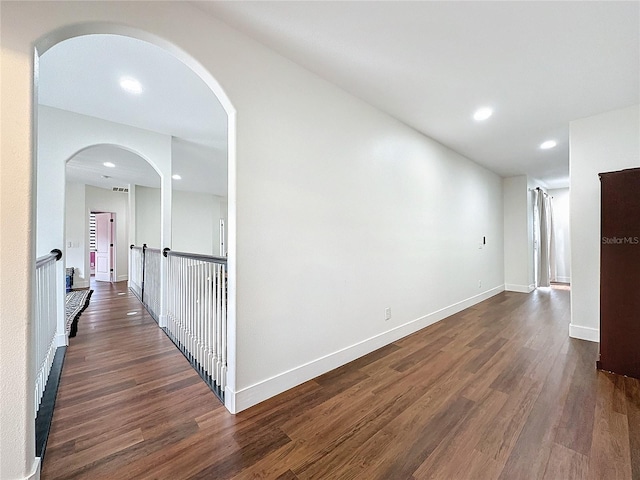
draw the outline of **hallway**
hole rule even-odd
[[[595,371],[597,344],[568,338],[569,291],[548,289],[527,295],[505,292],[346,365],[310,381],[235,416],[229,414],[123,284],[97,284],[89,307],[80,318],[78,333],[68,348],[51,434],[43,466],[42,479],[252,479],[496,479],[640,479],[640,381]]]
[[[126,282],[115,283],[91,282],[94,292],[89,306],[80,317],[77,336],[71,339],[67,351],[43,468],[42,479],[65,478],[127,478],[160,466],[153,458],[153,452],[162,451],[162,456],[170,456],[172,446],[199,430],[196,418],[206,413],[218,413],[231,417],[183,356],[157,325],[137,299],[129,292]],[[159,472],[155,478],[171,478]],[[188,456],[181,455],[181,459],[188,463]],[[197,438],[206,442],[206,435]]]

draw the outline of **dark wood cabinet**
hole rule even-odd
[[[601,173],[601,267],[600,290],[600,351],[598,368],[623,375],[640,378],[640,167],[616,172]]]

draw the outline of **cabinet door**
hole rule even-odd
[[[599,368],[620,374],[640,378],[640,168],[601,174],[601,278],[600,353]]]

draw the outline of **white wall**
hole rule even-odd
[[[86,270],[87,258],[87,236],[88,224],[85,194],[85,185],[74,182],[67,182],[65,190],[65,254],[64,259],[66,267],[75,267],[73,288],[82,288],[89,287],[90,281],[90,270]]]
[[[555,248],[556,258],[556,281],[566,283],[571,283],[570,238],[569,218],[570,198],[569,188],[548,190],[548,194],[552,196],[554,223]]]
[[[640,166],[640,107],[637,105],[570,122],[570,178],[571,200],[570,210],[572,285],[570,336],[593,341],[599,341],[599,320],[600,306],[599,297],[600,275],[600,184],[598,174],[603,172],[614,171]]]
[[[133,151],[151,163],[158,171],[168,191],[167,208],[170,208],[171,172],[171,137],[75,113],[40,105],[38,109],[38,161],[37,170],[38,180],[36,236],[37,256],[43,255],[51,250],[50,245],[64,245],[64,210],[65,206],[63,186],[65,182],[65,166],[67,161],[78,152],[93,145],[104,144],[118,145]],[[166,232],[170,232],[169,224]]]
[[[128,235],[129,222],[128,217],[128,198],[127,194],[97,187],[86,185],[86,213],[85,217],[88,221],[89,212],[110,212],[115,213],[116,235],[115,250],[116,248],[115,281],[126,281],[128,278],[128,258],[129,254]],[[88,225],[85,229],[86,233],[85,241],[88,245]],[[89,262],[88,253],[86,256],[86,265],[88,268]]]
[[[236,299],[236,316],[230,322],[230,371],[227,398],[239,410],[416,330],[504,289],[502,182],[501,178],[411,129],[185,3],[162,2],[84,3],[22,3],[2,4],[2,167],[24,162],[2,179],[2,250],[10,250],[12,258],[2,257],[2,269],[17,270],[10,286],[2,282],[2,315],[9,314],[15,328],[0,330],[1,343],[14,342],[8,353],[2,352],[3,386],[7,369],[29,362],[27,337],[33,260],[30,248],[33,218],[28,207],[32,192],[30,167],[32,122],[30,117],[33,44],[42,38],[41,46],[55,37],[45,36],[57,28],[90,22],[126,24],[152,33],[179,47],[215,75],[240,114],[237,119],[237,138],[231,130],[229,209],[230,296]],[[28,404],[33,395],[27,369],[19,366],[2,389],[0,477],[25,478],[36,464],[30,447],[32,412]],[[8,214],[4,200],[22,205]],[[19,291],[5,312],[7,294]],[[392,309],[392,319],[384,321],[384,308]],[[488,243],[479,249],[483,235]]]
[[[504,228],[504,252],[505,286],[506,290],[524,293],[529,293],[535,289],[534,214],[535,188],[541,188],[546,191],[538,180],[525,175],[503,178]]]
[[[528,293],[534,289],[531,273],[531,259],[532,253],[530,220],[531,216],[529,211],[531,194],[529,190],[527,175],[503,178],[504,228],[504,260],[505,290]]]
[[[228,217],[229,219],[228,212],[228,200],[225,196],[225,198],[221,198],[220,209],[221,218],[223,219],[224,223],[224,251],[220,252],[220,256],[227,256],[228,246],[228,232],[229,228]]]
[[[501,178],[325,84],[311,81],[311,85],[292,83],[301,98],[277,98],[298,121],[287,122],[285,116],[270,120],[270,128],[254,131],[255,140],[238,150],[246,154],[238,158],[238,190],[245,193],[238,196],[238,366],[238,401],[245,406],[434,322],[463,306],[483,298],[475,295],[503,289],[503,220]],[[270,143],[267,149],[259,145],[276,137],[278,131],[290,132],[290,140]],[[392,320],[384,322],[384,309],[392,309]],[[483,236],[487,238],[486,248],[478,248]],[[315,112],[311,120],[305,112]]]
[[[226,204],[225,199],[211,194],[173,190],[172,197],[172,232],[171,245],[172,250],[219,256],[219,220],[226,217]],[[160,243],[160,189],[136,186],[136,221],[135,244],[140,246],[146,243],[149,248],[165,248]]]
[[[224,202],[223,198],[211,194],[174,190],[172,201],[172,250],[218,256],[220,255],[219,241],[220,235],[220,218],[225,218],[222,210]]]
[[[7,38],[4,2],[2,8],[0,35],[1,56],[0,67],[1,77],[0,88],[2,111],[0,118],[0,225],[0,323],[0,409],[0,478],[21,479],[39,474],[39,461],[35,457],[34,424],[34,367],[30,346],[32,325],[34,278],[36,252],[33,231],[35,219],[35,198],[32,194],[35,188],[32,126],[33,122],[31,104],[33,97],[32,85],[31,50],[16,38]]]
[[[157,188],[152,188],[136,185],[131,187],[135,189],[135,240],[133,243],[137,246],[141,246],[146,243],[149,248],[154,248],[159,249],[164,248],[161,244],[161,190]]]
[[[88,287],[90,279],[89,244],[89,213],[94,212],[112,212],[116,214],[116,241],[115,245],[116,263],[113,267],[116,281],[125,281],[128,277],[128,223],[128,196],[124,193],[77,183],[67,182],[66,192],[65,232],[67,248],[66,266],[72,266],[79,269],[75,276],[74,283],[74,288]],[[73,247],[67,247],[70,241]]]
[[[65,219],[65,209],[71,208],[73,215],[77,215],[78,203],[73,198],[65,202],[65,193],[61,186],[65,184],[65,174],[66,162],[78,152],[93,145],[104,144],[118,145],[136,152],[152,164],[169,185],[167,207],[170,208],[171,144],[171,137],[148,131],[46,106],[40,105],[38,109],[38,164],[36,169],[38,177],[36,239],[37,256],[43,255],[53,248],[63,248],[70,240],[73,245],[78,244],[77,229],[82,228],[84,235],[88,236],[87,218],[82,218],[82,226],[73,219]],[[69,253],[74,263],[78,263],[78,256],[83,255],[82,276],[76,286],[89,286],[89,270],[88,239],[78,247],[72,247]],[[126,280],[128,276],[125,262],[120,251],[116,269],[116,281]],[[69,221],[73,226],[74,238],[65,240],[65,228],[69,228]],[[118,228],[119,235],[124,231],[125,224],[121,224]],[[72,189],[71,195],[78,194]],[[128,217],[125,210],[123,218]],[[60,247],[53,247],[49,245],[60,245]],[[166,226],[170,233],[170,225]]]

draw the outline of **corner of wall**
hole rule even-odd
[[[528,294],[535,290],[535,286],[533,284],[527,285],[509,284],[505,284],[505,291],[509,291],[513,292],[524,293]]]
[[[571,198],[569,207],[571,239],[570,246],[572,291],[571,296],[571,314],[570,337],[593,341],[599,341],[600,313],[600,230],[601,226],[600,209],[600,184],[598,174],[602,172],[637,167],[640,162],[640,142],[638,134],[640,127],[640,105],[628,107],[602,113],[570,122],[569,140],[570,144],[570,186]]]
[[[26,476],[24,480],[39,480],[41,476],[41,458],[39,457],[35,457],[34,462],[32,466],[31,473]]]
[[[599,343],[600,336],[599,329],[572,324],[569,325],[569,336],[572,338],[594,342]]]
[[[225,406],[230,413],[234,414],[238,413],[236,403],[237,397],[236,399],[237,393],[228,386],[226,386],[224,400],[225,398]]]

